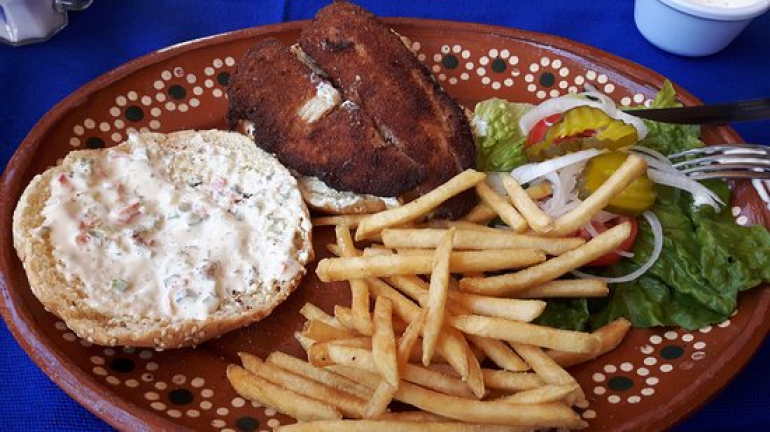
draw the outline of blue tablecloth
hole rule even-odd
[[[18,48],[0,45],[0,166],[5,167],[13,152],[36,122],[52,107],[70,93],[94,78],[136,57],[165,46],[192,39],[247,27],[308,18],[329,1],[187,0],[183,2],[164,0],[96,1],[87,11],[70,14],[70,25],[48,43]],[[476,0],[449,1],[433,0],[394,2],[379,0],[361,0],[361,4],[380,15],[430,18],[494,24],[554,34],[595,46],[653,69],[686,88],[707,103],[770,96],[770,13],[755,20],[728,49],[712,57],[694,59],[675,56],[656,49],[642,38],[633,24],[633,2],[610,0],[579,2],[571,0],[530,1]],[[50,381],[27,356],[12,337],[4,324],[0,324],[0,430],[109,430],[108,426],[72,400]],[[757,356],[728,388],[676,430],[683,431],[770,430],[770,376],[762,367],[770,363],[770,343],[766,343]],[[748,142],[770,144],[770,122],[739,124],[736,128]]]

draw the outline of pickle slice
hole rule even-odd
[[[615,150],[632,145],[638,141],[638,135],[636,130],[633,126],[612,118],[598,108],[583,106],[566,111],[558,122],[549,128],[543,140],[524,149],[529,160],[536,162],[563,155],[572,152],[591,148],[608,149]]]
[[[632,216],[637,216],[652,206],[656,198],[656,193],[653,182],[649,179],[645,173],[633,182],[621,193],[613,198],[608,205],[607,210],[614,213]],[[584,198],[592,194],[620,167],[627,157],[626,152],[614,151],[599,155],[589,160],[584,170],[579,186],[580,197]]]

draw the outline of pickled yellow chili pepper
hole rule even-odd
[[[625,190],[610,201],[607,210],[615,213],[633,216],[639,215],[654,204],[656,197],[656,193],[653,182],[644,174],[631,183]],[[580,194],[584,197],[593,193],[620,167],[627,157],[626,153],[618,151],[613,151],[595,157],[589,160],[583,172],[580,184]]]

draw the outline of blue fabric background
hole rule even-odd
[[[86,11],[70,14],[70,25],[48,43],[19,48],[0,45],[0,165],[4,168],[19,143],[45,112],[70,93],[94,78],[136,57],[162,47],[191,39],[252,26],[309,18],[328,1],[187,0],[183,2],[166,0],[97,1]],[[633,24],[633,2],[610,0],[579,2],[571,0],[530,1],[476,0],[447,1],[431,0],[396,2],[381,0],[360,0],[361,4],[380,15],[431,18],[494,24],[554,34],[595,46],[653,69],[687,89],[707,103],[770,96],[770,14],[757,18],[732,45],[718,55],[697,59],[683,58],[660,51],[645,41]],[[72,400],[47,378],[19,347],[4,324],[0,324],[0,430],[110,430],[108,426]],[[770,430],[770,377],[765,368],[770,362],[770,343],[766,343],[756,357],[729,387],[687,421],[677,427],[676,431]],[[736,125],[736,130],[749,142],[770,144],[770,121]]]

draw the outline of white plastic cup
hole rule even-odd
[[[635,23],[642,35],[652,44],[670,53],[686,56],[705,56],[717,53],[729,45],[753,19],[770,9],[770,0],[760,0],[736,2],[738,6],[728,7],[711,5],[691,0],[636,0],[634,14]]]
[[[0,0],[0,41],[16,46],[45,41],[57,33],[66,26],[68,22],[67,11],[73,11],[85,9],[91,4],[93,0]]]

